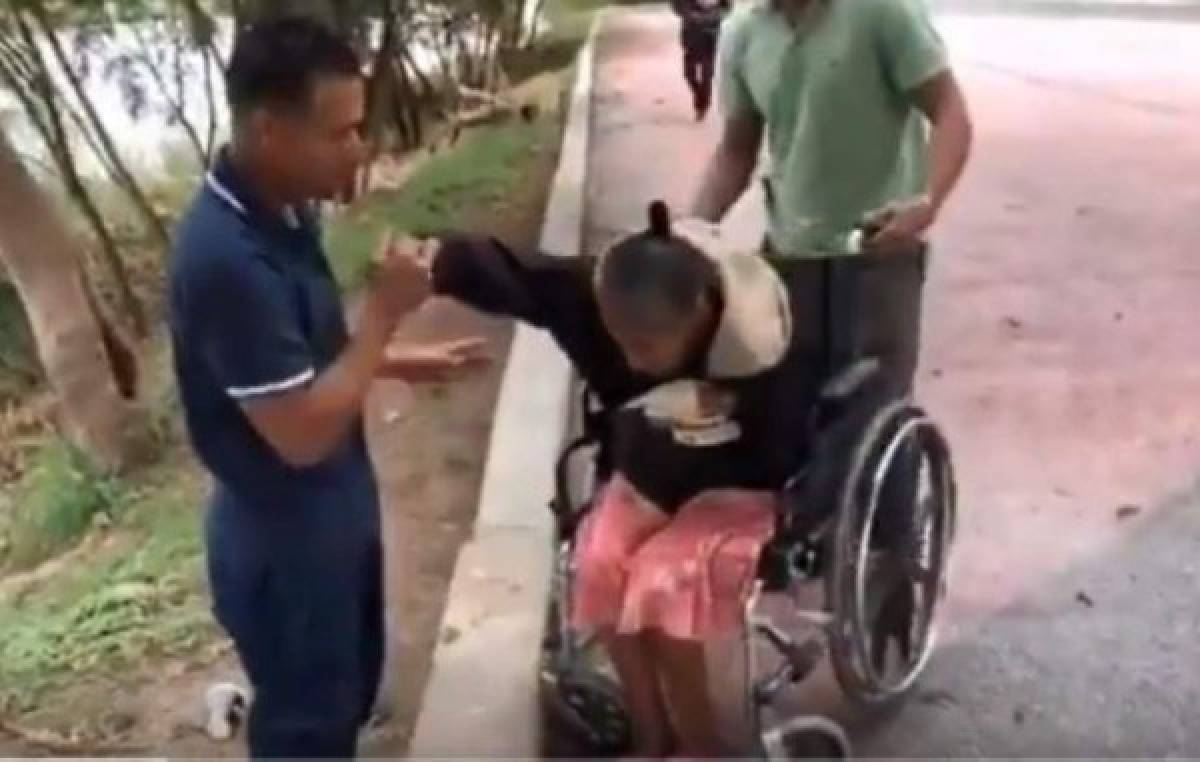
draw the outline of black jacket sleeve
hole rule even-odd
[[[549,332],[580,374],[607,405],[617,404],[646,388],[646,382],[629,368],[618,346],[604,328],[593,293],[592,276],[594,259],[583,257],[564,258],[538,253],[516,253],[494,238],[453,235],[444,237],[432,266],[435,293],[449,297],[487,313],[512,317]]]
[[[580,290],[580,282],[586,279],[577,260],[566,259],[538,253],[516,253],[495,238],[455,235],[444,237],[433,264],[433,283],[435,293],[450,297],[485,312],[512,317],[540,328],[550,329],[557,319],[571,317],[559,314],[564,310],[551,302],[567,299]]]

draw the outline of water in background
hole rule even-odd
[[[70,30],[60,33],[60,40],[78,71],[85,73],[85,88],[117,144],[119,151],[135,171],[152,172],[163,169],[171,155],[187,155],[186,139],[170,103],[142,59],[169,63],[176,54],[173,46],[163,39],[163,27],[152,21],[117,25],[112,36],[98,36]],[[208,89],[211,85],[217,119],[224,119],[224,90],[219,71],[213,66],[206,82],[203,56],[186,50],[180,55],[179,69],[182,76],[174,77],[174,65],[166,65],[167,88],[204,141],[209,128]],[[18,101],[7,91],[0,88],[0,128],[5,129],[20,153],[37,160],[31,164],[35,168],[45,163],[46,155],[40,140],[26,118]],[[439,59],[431,42],[417,38],[409,48],[415,65],[427,74],[438,70]],[[217,46],[226,53],[231,46],[233,26],[230,18],[217,18]],[[102,169],[85,145],[76,152],[82,172],[97,177]],[[70,92],[66,81],[60,77],[48,47],[42,52],[65,94]],[[527,23],[537,9],[537,0],[524,0]],[[369,31],[372,45],[377,44],[381,29],[377,23]],[[221,121],[216,127],[219,142],[224,139],[228,126]],[[470,45],[476,42],[468,32],[462,36]],[[540,19],[536,29],[540,33],[545,19]]]

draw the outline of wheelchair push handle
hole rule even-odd
[[[912,257],[915,261],[925,256],[927,244],[921,240],[909,250],[876,255],[866,249],[867,242],[883,228],[885,221],[877,218],[863,218],[844,239],[844,250],[849,256],[832,257],[827,261],[824,276],[824,301],[823,310],[825,323],[826,375],[831,378],[863,359],[859,304],[862,297],[860,290],[860,279],[862,268],[872,266],[863,260],[862,256],[869,256],[869,262],[878,263],[887,259]]]
[[[864,218],[847,234],[845,244],[846,253],[857,254],[870,253],[866,251],[867,242],[878,234],[884,227],[886,221],[876,218],[870,219]],[[910,256],[919,257],[925,255],[928,249],[928,242],[919,239],[912,248],[899,252],[892,256]]]

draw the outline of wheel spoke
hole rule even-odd
[[[925,665],[934,641],[937,606],[946,577],[946,558],[954,520],[953,473],[943,437],[921,411],[901,402],[880,409],[864,431],[844,481],[835,534],[831,592],[838,636],[832,640],[835,671],[849,696],[871,705],[886,702],[907,692]],[[910,529],[903,546],[885,554],[869,553],[885,481],[891,480],[900,450],[915,445],[919,464],[914,487]]]

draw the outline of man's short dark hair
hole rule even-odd
[[[622,240],[609,250],[601,260],[597,286],[621,311],[627,320],[645,326],[647,330],[669,329],[694,312],[704,296],[719,297],[720,281],[716,266],[711,259],[686,240],[671,233],[665,205],[658,201],[650,208],[650,229]]]
[[[356,77],[362,74],[361,64],[352,47],[332,30],[317,21],[301,17],[286,17],[253,23],[238,33],[226,77],[227,98],[235,120],[255,109],[263,106],[301,112],[308,107],[315,84],[322,77]]]

